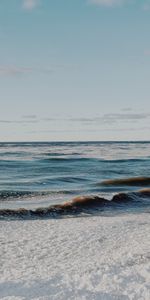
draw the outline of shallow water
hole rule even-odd
[[[121,192],[136,191],[141,185],[134,183],[133,185],[127,184],[104,185],[100,183],[105,180],[135,177],[150,177],[150,142],[51,142],[49,143],[0,143],[0,208],[20,208],[18,207],[32,208],[60,203],[79,195],[97,195],[109,199],[116,193]],[[141,184],[142,188],[149,187],[149,183],[145,185]]]

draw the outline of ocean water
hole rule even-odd
[[[34,209],[40,207],[46,207],[50,205],[60,204],[77,196],[95,195],[110,200],[114,194],[128,192],[132,193],[138,190],[150,187],[150,142],[29,142],[27,143],[0,143],[0,209],[15,209],[19,208]],[[103,184],[103,181],[114,179],[130,178],[147,177],[147,181],[119,183],[111,184]]]

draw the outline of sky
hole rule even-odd
[[[150,0],[10,0],[0,0],[0,141],[76,141],[127,140],[150,140]]]

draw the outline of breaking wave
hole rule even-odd
[[[125,178],[117,179],[106,180],[101,182],[100,185],[111,186],[124,186],[122,185],[129,186],[150,186],[150,177],[133,177],[129,178]]]
[[[56,217],[61,217],[70,215],[71,216],[79,216],[83,213],[93,214],[106,209],[121,209],[121,207],[124,211],[127,207],[132,207],[136,209],[138,207],[150,207],[150,189],[143,189],[145,190],[140,190],[136,192],[128,193],[119,193],[113,196],[111,200],[106,199],[99,196],[81,196],[74,198],[71,200],[62,204],[52,205],[45,208],[38,208],[34,210],[21,208],[17,209],[0,209],[0,218],[8,217],[17,218],[15,217],[24,218],[33,218]]]

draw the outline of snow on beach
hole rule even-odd
[[[150,294],[150,220],[148,212],[138,214],[122,214],[115,216],[100,216],[59,219],[27,220],[17,220],[12,221],[4,220],[0,222],[0,299],[7,300],[29,300],[33,299],[40,300],[45,299],[56,300],[64,300],[71,299],[82,300],[86,299],[93,300],[129,299],[136,300],[150,300]]]

